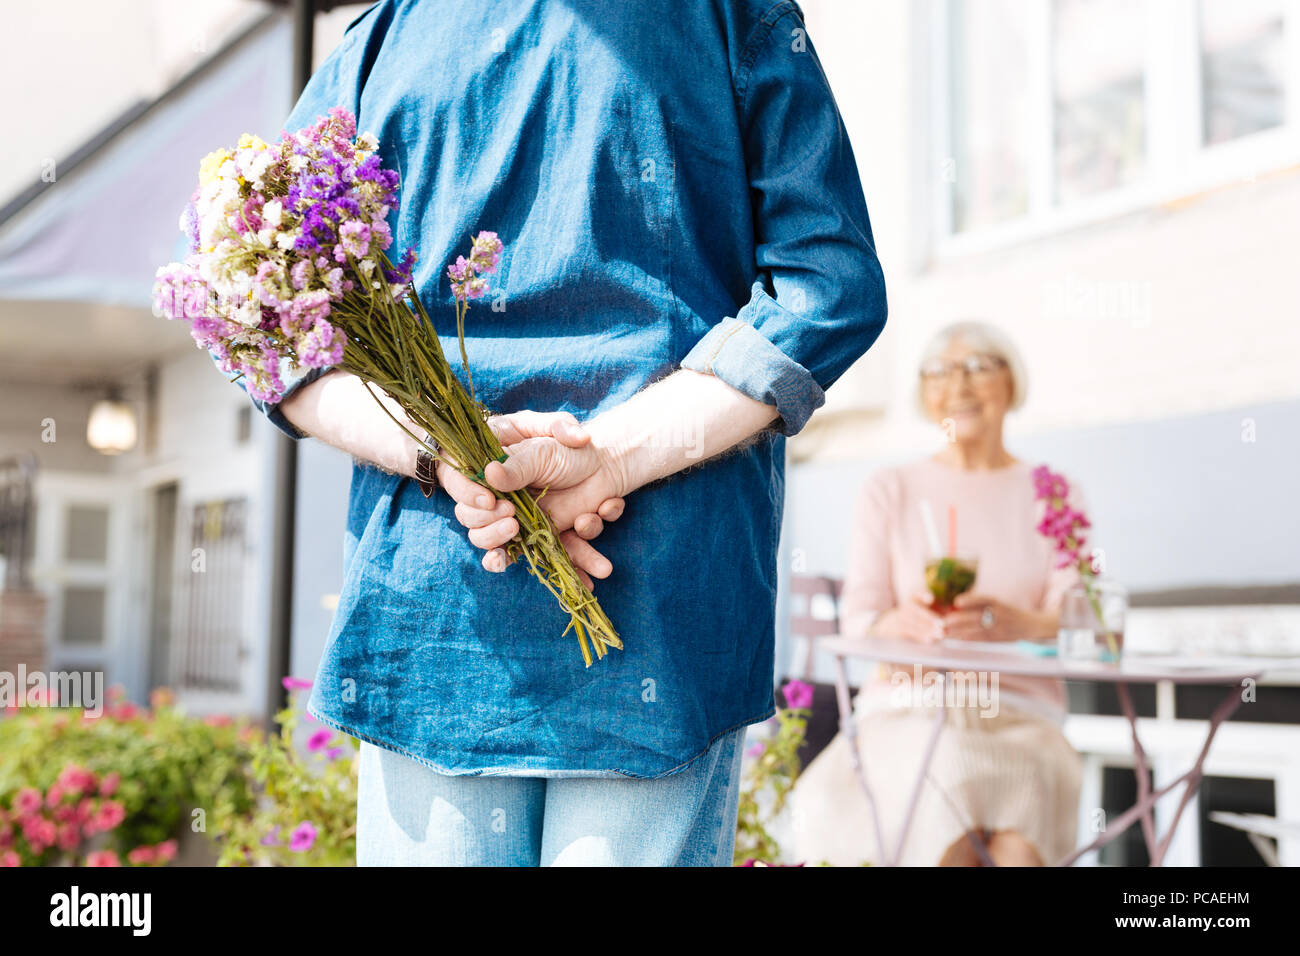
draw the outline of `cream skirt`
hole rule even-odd
[[[1058,861],[1075,847],[1082,760],[1052,720],[1003,705],[995,716],[982,716],[978,707],[944,707],[945,721],[898,863],[909,866],[936,866],[946,850],[969,829],[1014,830],[1033,844],[1047,865]],[[847,740],[841,731],[799,776],[775,832],[787,860],[848,866],[885,863],[887,855],[879,851],[870,807],[852,768]],[[856,720],[862,764],[877,804],[885,845],[891,853],[896,845],[919,767],[935,725],[935,706],[862,706]]]

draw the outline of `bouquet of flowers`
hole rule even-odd
[[[397,207],[398,175],[380,164],[377,139],[368,133],[357,136],[354,116],[338,107],[312,125],[271,144],[245,133],[234,149],[220,149],[201,160],[198,185],[180,221],[189,242],[189,255],[158,270],[154,292],[157,313],[188,322],[194,339],[258,400],[278,401],[285,392],[280,363],[287,358],[290,369],[339,367],[361,378],[380,407],[435,457],[480,483],[487,462],[507,457],[487,422],[491,412],[475,398],[463,333],[469,300],[483,297],[498,266],[503,246],[495,233],[481,232],[448,271],[455,302],[460,357],[469,389],[463,386],[447,361],[432,321],[411,284],[415,252],[408,249],[395,264],[386,253],[393,240],[385,218]],[[509,493],[521,531],[507,547],[554,596],[569,616],[587,666],[622,643],[605,613],[578,576],[550,520],[533,495],[523,490]],[[373,388],[384,390],[428,437],[422,439],[390,412]]]

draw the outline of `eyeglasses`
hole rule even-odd
[[[998,371],[1007,366],[1007,362],[1000,357],[994,355],[975,353],[958,362],[941,359],[931,360],[921,366],[920,375],[923,382],[927,384],[936,384],[946,380],[954,371],[963,371],[970,376],[973,383],[980,384],[990,382]]]

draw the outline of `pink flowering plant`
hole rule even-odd
[[[458,343],[467,386],[462,384],[444,354],[438,334],[411,282],[416,253],[408,249],[395,264],[386,254],[393,241],[386,217],[398,207],[398,175],[382,166],[373,134],[357,135],[355,117],[340,107],[273,145],[245,133],[234,149],[217,150],[201,160],[198,185],[180,223],[190,242],[186,258],[158,269],[154,291],[157,314],[188,322],[194,339],[256,399],[276,403],[286,392],[286,374],[335,366],[364,379],[380,408],[435,457],[478,483],[489,460],[505,461],[506,454],[488,422],[492,414],[475,396],[463,331],[470,301],[485,296],[504,249],[496,233],[480,231],[468,252],[447,269],[455,304]],[[521,531],[506,547],[550,591],[569,618],[586,664],[623,644],[591,591],[582,583],[547,514],[527,489],[509,493]],[[396,419],[374,388],[389,394],[417,430]]]
[[[356,768],[357,740],[320,725],[304,712],[306,723],[300,724],[298,710],[293,701],[275,717],[281,730],[254,745],[250,768],[257,794],[256,810],[233,821],[224,831],[219,865],[302,866],[351,866],[355,864],[357,773]],[[288,676],[282,682],[290,693],[310,688],[311,682]]]
[[[188,717],[173,708],[169,691],[157,690],[147,708],[123,699],[121,688],[113,688],[102,713],[58,705],[52,697],[30,702],[41,706],[12,706],[0,718],[0,866],[162,866],[177,857],[180,836],[186,829],[216,837],[220,823],[252,812],[252,791],[244,771],[257,728],[228,719]]]
[[[1087,542],[1086,532],[1092,525],[1085,514],[1068,503],[1070,488],[1064,476],[1053,472],[1045,465],[1040,465],[1032,472],[1036,499],[1044,501],[1044,512],[1037,529],[1043,535],[1052,541],[1058,556],[1057,568],[1075,567],[1080,576],[1081,582],[1107,645],[1112,660],[1119,660],[1118,636],[1107,626],[1096,584],[1097,573],[1090,554],[1084,553]]]
[[[771,735],[753,744],[746,752],[749,765],[739,799],[738,824],[734,853],[735,865],[777,865],[781,855],[780,845],[767,829],[784,808],[789,794],[801,771],[799,751],[804,742],[813,700],[813,686],[799,680],[790,680],[780,689],[787,706],[779,707],[771,721],[776,729]]]

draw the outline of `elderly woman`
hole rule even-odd
[[[927,417],[941,427],[947,443],[933,456],[873,473],[857,497],[841,618],[844,633],[899,637],[918,642],[1034,640],[1055,635],[1062,596],[1078,576],[1073,569],[1058,570],[1050,542],[1037,532],[1041,506],[1036,500],[1031,464],[1010,455],[1003,443],[1004,417],[1025,400],[1026,377],[1014,346],[991,326],[966,321],[941,330],[924,353],[918,381],[920,402]],[[946,721],[899,860],[906,865],[981,865],[971,834],[978,835],[997,865],[1044,865],[1064,855],[1074,846],[1081,761],[1060,730],[1065,714],[1064,686],[1060,681],[999,675],[994,703],[947,701]],[[875,797],[887,851],[894,847],[939,704],[919,692],[900,694],[896,689],[914,684],[912,668],[884,664],[858,695],[855,710],[861,756]],[[842,733],[804,770],[790,799],[792,845],[797,859],[850,865],[883,861],[870,809],[852,771],[847,740]],[[959,555],[979,559],[975,584],[946,614],[936,609],[923,577],[933,534],[926,531],[925,508],[942,517],[955,507]]]

